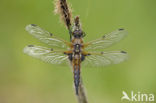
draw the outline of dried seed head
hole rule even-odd
[[[71,25],[71,20],[72,14],[71,10],[72,11],[70,8],[69,3],[68,5],[66,0],[55,0],[55,8],[54,12],[57,14],[59,14],[61,19],[65,24],[68,29],[69,29]]]

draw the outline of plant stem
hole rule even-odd
[[[79,87],[79,94],[78,95],[74,94],[77,96],[78,103],[88,103],[88,102],[85,89],[82,81],[82,77],[81,76]]]

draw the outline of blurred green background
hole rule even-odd
[[[112,31],[121,27],[126,28],[129,33],[127,37],[119,43],[107,49],[108,50],[124,50],[128,52],[129,56],[128,61],[122,63],[101,68],[87,68],[83,67],[82,70],[83,81],[85,85],[87,92],[89,103],[121,103],[122,91],[126,91],[129,95],[131,91],[145,93],[156,93],[156,0],[83,0],[68,0],[72,5],[74,16],[79,15],[81,20],[83,29],[86,33],[85,41],[87,41],[100,37],[104,34]],[[69,35],[63,23],[60,23],[59,16],[53,13],[54,8],[53,1],[54,0],[1,0],[0,7],[0,78],[0,103],[76,103],[76,98],[74,95],[73,80],[72,73],[69,67],[48,64],[24,54],[23,49],[26,45],[31,44],[46,46],[47,45],[41,43],[30,35],[25,30],[25,26],[29,24],[36,24],[62,38],[69,40]]]

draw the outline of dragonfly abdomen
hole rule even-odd
[[[78,96],[78,92],[80,81],[80,67],[81,61],[80,54],[74,53],[72,63],[73,67],[74,81],[76,93]]]
[[[78,92],[80,80],[80,65],[76,64],[74,66],[74,72],[73,70],[74,74],[74,81],[76,93],[78,96]]]

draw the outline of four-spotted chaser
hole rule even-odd
[[[111,64],[116,64],[121,62],[127,59],[127,55],[126,52],[122,51],[113,51],[109,52],[103,51],[98,51],[98,49],[103,49],[110,46],[115,43],[119,41],[124,37],[125,37],[127,33],[126,30],[122,29],[118,29],[113,32],[107,34],[103,36],[102,37],[86,43],[83,42],[83,38],[85,35],[80,26],[79,26],[75,23],[72,28],[71,33],[71,41],[69,42],[57,37],[51,33],[45,30],[34,24],[29,24],[31,25],[26,26],[26,31],[27,31],[36,38],[45,43],[51,46],[53,48],[41,47],[43,46],[28,45],[28,46],[24,48],[24,53],[25,53],[31,56],[42,60],[49,63],[54,64],[70,63],[73,69],[74,78],[74,82],[77,96],[78,94],[78,90],[80,82],[80,77],[81,65],[88,66],[96,66],[94,67],[101,66],[105,66]],[[57,50],[57,49],[58,48],[63,48],[59,50]],[[76,19],[80,19],[77,16]],[[55,48],[55,46],[56,47],[56,51]]]

